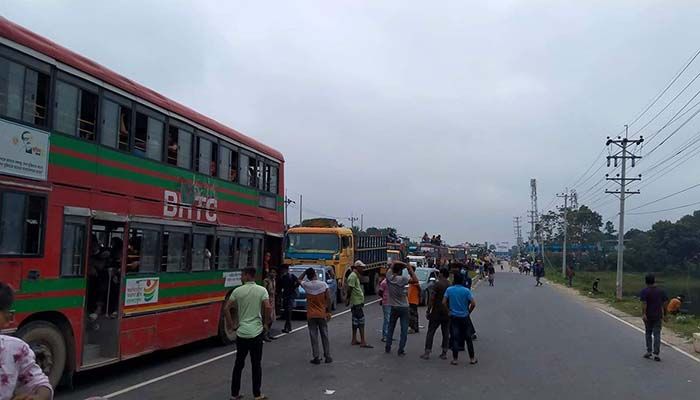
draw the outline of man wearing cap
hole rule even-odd
[[[352,345],[360,345],[361,348],[372,348],[373,346],[367,344],[365,336],[365,319],[363,310],[364,302],[364,292],[359,278],[365,265],[362,261],[358,260],[353,264],[353,270],[346,280],[347,299],[345,304],[351,306],[352,324]],[[357,331],[359,330],[361,340],[357,341]]]

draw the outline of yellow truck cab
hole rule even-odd
[[[290,228],[287,232],[285,242],[285,263],[292,265],[325,265],[333,268],[338,285],[337,299],[342,302],[345,300],[345,291],[344,282],[351,271],[351,267],[356,260],[361,260],[366,266],[362,279],[367,294],[373,294],[378,283],[380,270],[386,267],[386,237],[360,233],[355,235],[351,229],[337,226],[318,226],[319,225],[332,225],[336,221],[318,220],[312,221],[316,226],[299,226]]]

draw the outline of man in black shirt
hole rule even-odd
[[[284,264],[280,267],[281,273],[277,290],[280,292],[281,306],[283,310],[283,316],[285,320],[285,325],[282,332],[289,333],[291,332],[291,321],[292,311],[294,304],[294,299],[296,294],[296,290],[299,285],[299,283],[295,275],[294,275],[289,272],[289,265]]]
[[[643,358],[651,359],[653,350],[653,360],[657,361],[661,360],[659,356],[660,350],[662,320],[666,320],[666,305],[668,298],[665,292],[661,289],[655,286],[655,276],[652,274],[647,274],[645,280],[647,287],[641,291],[640,296],[642,303],[643,319],[645,326],[646,352]],[[653,349],[652,348],[652,335],[653,337]]]

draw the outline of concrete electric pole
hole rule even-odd
[[[625,138],[618,137],[617,139],[613,139],[607,138],[606,145],[612,147],[616,147],[617,152],[611,155],[607,156],[607,163],[609,168],[610,160],[614,160],[614,166],[617,167],[619,161],[621,161],[621,173],[611,178],[606,173],[606,180],[610,181],[614,181],[620,185],[620,190],[606,190],[607,193],[619,195],[620,203],[618,234],[618,249],[616,280],[616,299],[622,299],[623,290],[624,232],[625,200],[627,195],[635,194],[639,194],[639,191],[630,191],[626,189],[627,182],[641,180],[641,176],[628,178],[626,174],[627,160],[631,160],[631,167],[635,167],[635,160],[642,158],[628,149],[632,145],[640,145],[643,141],[643,136],[636,140],[627,138],[628,125],[625,125]]]
[[[521,217],[514,217],[514,233],[516,237],[516,241],[518,249],[518,256],[520,259],[523,244],[522,237],[521,226],[520,221],[521,223]]]
[[[569,201],[570,197],[575,196],[573,189],[570,193],[567,187],[564,193],[555,195],[558,197],[564,199],[563,216],[563,224],[564,232],[562,258],[562,275],[566,276],[567,253],[568,227],[568,215]]]

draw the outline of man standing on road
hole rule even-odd
[[[362,261],[358,260],[353,264],[353,271],[348,277],[346,282],[347,292],[347,296],[346,305],[351,306],[352,324],[352,345],[360,345],[361,348],[372,348],[374,347],[366,343],[365,330],[365,318],[363,309],[364,305],[364,293],[362,285],[359,278],[365,265]],[[360,341],[357,340],[357,334],[358,330],[360,334]]]
[[[446,268],[442,268],[438,279],[431,289],[431,294],[430,298],[427,302],[426,316],[429,322],[425,345],[425,353],[420,357],[425,360],[430,359],[434,337],[438,327],[440,327],[442,336],[441,348],[442,350],[440,357],[442,359],[447,359],[447,352],[449,345],[449,311],[443,303],[444,294],[449,286],[449,270]]]
[[[262,368],[261,363],[262,359],[264,327],[269,319],[271,308],[268,294],[265,288],[256,284],[255,279],[256,272],[255,268],[245,268],[242,272],[241,280],[243,284],[234,290],[225,306],[224,317],[227,328],[237,331],[236,345],[237,349],[236,358],[232,375],[231,398],[237,400],[243,398],[240,394],[241,376],[248,354],[250,354],[251,361],[253,393],[256,400],[267,398],[261,394]],[[235,313],[236,317],[234,321],[231,311]]]
[[[395,262],[392,266],[391,270],[387,272],[387,277],[389,296],[389,303],[391,306],[391,313],[385,348],[385,353],[390,353],[393,339],[393,334],[396,326],[396,322],[400,320],[401,331],[399,343],[398,356],[405,356],[405,348],[407,339],[409,320],[409,306],[407,296],[406,284],[419,282],[412,266],[401,262]],[[408,269],[409,277],[402,276],[402,272],[404,268]]]
[[[408,291],[409,313],[409,334],[419,333],[419,319],[418,308],[420,301],[420,294],[421,290],[419,282],[414,283],[409,283]]]
[[[384,277],[381,282],[379,286],[377,294],[381,299],[379,304],[382,308],[383,314],[382,337],[381,341],[386,342],[390,317],[391,313],[391,307],[389,304],[389,294],[388,290],[386,277]]]
[[[545,276],[544,266],[538,261],[537,260],[534,264],[533,269],[533,275],[535,275],[536,279],[536,286],[541,286],[544,284],[541,282],[541,278]]]
[[[567,265],[566,273],[567,283],[568,287],[572,287],[573,279],[575,275],[575,273],[572,267],[569,265],[568,267]]]
[[[296,294],[296,290],[299,285],[297,278],[289,272],[289,265],[283,264],[281,267],[281,274],[279,282],[279,287],[277,288],[281,295],[281,306],[283,310],[283,317],[285,320],[285,325],[282,332],[287,333],[291,333],[291,320],[294,303],[294,299]]]
[[[643,319],[645,326],[646,352],[643,357],[651,360],[653,351],[653,360],[660,361],[660,351],[662,320],[666,320],[666,304],[668,300],[666,293],[655,285],[655,276],[652,274],[647,274],[645,280],[647,287],[642,290],[640,294],[640,299],[642,302]],[[653,336],[653,350],[652,347],[652,334]]]
[[[328,337],[328,329],[327,322],[330,318],[331,298],[330,290],[326,282],[318,280],[317,274],[314,268],[308,268],[300,279],[300,283],[306,294],[307,306],[307,323],[311,342],[313,359],[310,362],[317,365],[321,363],[319,351],[319,342],[318,337],[320,333],[324,354],[325,363],[331,363],[332,361]]]
[[[475,358],[474,348],[470,332],[472,331],[470,316],[476,306],[476,303],[471,291],[463,286],[463,277],[459,274],[454,274],[453,283],[445,292],[443,300],[443,304],[449,308],[450,318],[451,344],[453,356],[452,365],[458,365],[459,352],[464,350],[464,343],[466,342],[471,365],[475,364],[479,361]]]
[[[487,268],[488,278],[489,286],[494,286],[495,274],[495,269],[494,265],[490,263]]]
[[[276,339],[271,335],[272,328],[272,324],[276,319],[275,300],[276,292],[277,274],[276,269],[272,268],[268,270],[263,281],[263,284],[268,293],[269,299],[271,306],[271,312],[269,320],[267,324],[264,337],[264,341],[270,342]]]

